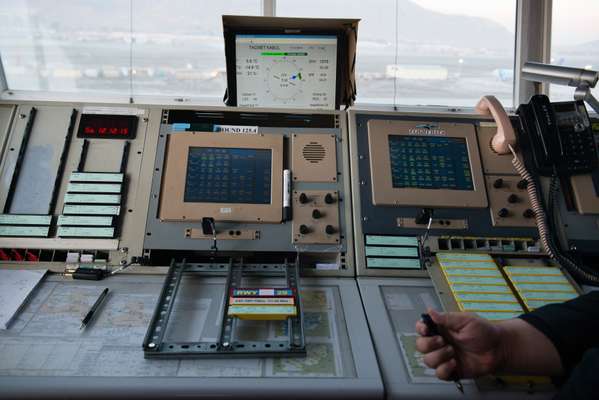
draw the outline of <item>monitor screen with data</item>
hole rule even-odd
[[[269,204],[271,200],[271,170],[272,158],[270,149],[202,147],[189,147],[184,198],[184,202]]]
[[[303,108],[322,109],[335,109],[336,103],[338,38],[333,35],[282,35],[238,34],[235,37],[237,98],[237,106],[255,107]]]
[[[218,221],[277,223],[282,219],[283,134],[216,134],[212,132],[183,132],[169,134],[162,184],[159,215],[160,220],[179,221],[196,221],[206,217],[211,217]]]
[[[398,188],[443,189],[460,190],[474,190],[466,139],[462,137],[449,137],[398,135],[388,135],[391,170],[392,186]]]

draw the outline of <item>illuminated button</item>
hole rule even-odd
[[[312,218],[317,219],[321,218],[322,217],[322,213],[317,209],[316,209],[314,210],[313,210],[312,214]]]
[[[335,229],[332,225],[327,225],[325,228],[325,230],[326,234],[330,235],[334,234],[336,230]]]
[[[301,224],[303,225],[300,225],[299,230],[300,234],[305,235],[309,233],[310,231],[310,229],[305,224]]]

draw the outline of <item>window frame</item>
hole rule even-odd
[[[530,96],[537,93],[548,93],[549,85],[532,83],[522,79],[522,67],[525,60],[549,63],[551,55],[551,36],[552,0],[539,1],[535,0],[516,0],[516,21],[515,38],[513,104],[517,105],[527,101]],[[215,96],[183,96],[179,97],[156,95],[136,95],[130,100],[128,94],[118,94],[110,95],[80,92],[75,93],[11,90],[8,86],[6,77],[3,69],[2,54],[0,54],[0,101],[66,101],[104,103],[186,105],[205,105],[216,106],[223,105],[222,98]],[[400,105],[402,110],[434,111],[438,112],[455,113],[472,112],[474,107],[453,106],[449,105],[447,107]],[[261,0],[261,16],[275,16],[277,0]],[[354,107],[382,110],[394,109],[391,103],[372,104],[368,103],[361,103],[357,100]]]

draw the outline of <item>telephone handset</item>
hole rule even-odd
[[[536,172],[543,176],[551,176],[557,173],[560,177],[564,177],[592,172],[598,165],[594,139],[589,117],[582,101],[575,101],[551,103],[546,95],[534,95],[528,104],[522,104],[517,111],[523,133],[528,139],[528,147]]]
[[[517,110],[522,130],[518,138],[522,140],[521,149],[524,155],[530,155],[537,173],[546,176],[553,176],[557,173],[563,188],[570,186],[568,176],[592,172],[599,164],[590,121],[584,103],[579,101],[551,103],[545,95],[534,95],[528,104],[523,104]],[[544,204],[541,200],[543,196],[537,181],[515,152],[516,139],[507,114],[497,99],[492,96],[485,96],[478,103],[475,110],[484,115],[491,115],[497,124],[498,129],[490,144],[493,150],[499,154],[513,153],[512,163],[515,169],[528,184],[526,188],[534,215],[542,245],[548,255],[585,283],[599,284],[599,275],[578,264],[562,252],[551,233],[554,229],[552,220],[548,219]],[[554,192],[556,179],[552,179],[549,196],[550,199]],[[562,190],[568,204],[567,194],[569,190]]]

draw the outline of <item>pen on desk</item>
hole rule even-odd
[[[292,217],[291,212],[291,171],[288,169],[284,169],[283,172],[283,221],[290,221]]]
[[[429,314],[421,314],[421,319],[423,323],[427,326],[428,334],[427,336],[434,336],[438,335],[442,336],[439,331],[437,324],[433,321]],[[452,379],[460,392],[464,394],[464,389],[462,384],[459,379],[456,377]]]
[[[81,329],[83,329],[91,320],[107,296],[109,291],[109,288],[105,288],[100,295],[89,311],[85,316],[82,321],[80,328]]]

